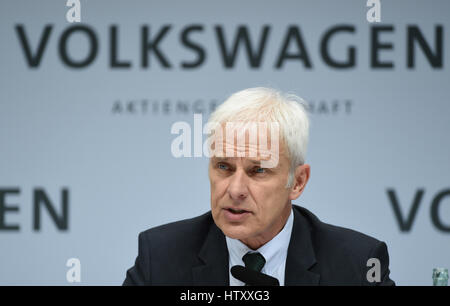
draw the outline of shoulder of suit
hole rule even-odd
[[[330,224],[323,222],[307,209],[299,206],[295,206],[298,212],[307,219],[311,232],[311,237],[314,244],[319,247],[322,246],[327,246],[327,248],[339,251],[348,252],[358,256],[359,252],[362,255],[367,255],[373,248],[381,243],[381,241],[375,238],[360,232],[347,228]]]
[[[177,221],[158,226],[145,230],[141,234],[151,241],[163,240],[168,242],[171,241],[173,242],[199,239],[205,236],[208,232],[213,221],[211,213],[210,211],[199,216],[192,218]]]

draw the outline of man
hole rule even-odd
[[[308,140],[309,120],[305,110],[304,101],[294,95],[285,95],[275,90],[266,88],[250,88],[234,94],[218,107],[209,119],[208,126],[212,128],[208,142],[210,150],[209,173],[211,193],[211,211],[198,217],[153,228],[139,234],[139,251],[134,267],[128,270],[124,285],[246,285],[243,281],[236,278],[231,274],[231,268],[237,265],[244,266],[250,270],[276,278],[281,285],[395,285],[389,277],[389,259],[386,244],[358,232],[324,223],[306,209],[291,203],[303,193],[310,176],[310,166],[304,162]],[[369,272],[368,261],[374,259],[379,263],[378,271]]]

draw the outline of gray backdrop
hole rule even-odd
[[[81,23],[67,23],[65,1],[0,1],[0,7],[0,284],[66,284],[66,260],[77,257],[81,263],[81,284],[120,285],[137,254],[137,234],[147,228],[201,214],[209,210],[209,185],[206,158],[173,158],[169,149],[175,136],[170,133],[170,126],[177,121],[193,122],[193,112],[203,112],[205,123],[211,108],[235,91],[254,86],[268,86],[297,93],[311,104],[311,129],[307,160],[313,172],[305,193],[295,203],[308,208],[326,222],[355,229],[387,242],[391,261],[391,277],[400,285],[430,285],[433,267],[450,267],[450,144],[448,134],[450,126],[449,51],[450,1],[382,1],[380,23],[368,23],[366,1],[193,1],[81,1]],[[229,53],[240,25],[247,29],[255,49],[266,24],[270,29],[259,67],[251,67],[242,40],[233,67],[225,67],[215,26],[221,26]],[[437,54],[435,43],[437,26],[442,26],[442,62],[433,65],[415,38],[414,68],[408,68],[408,32],[418,28],[433,54]],[[329,42],[329,53],[336,61],[346,61],[349,47],[355,47],[355,65],[346,69],[330,67],[321,55],[320,45],[325,33],[334,27],[344,25],[354,28],[353,32],[338,32]],[[172,26],[157,46],[172,67],[165,69],[153,50],[149,52],[149,65],[142,67],[141,30],[147,25],[152,40],[166,24]],[[67,56],[74,62],[84,60],[92,47],[86,30],[68,31],[75,26],[89,27],[99,45],[93,62],[79,68],[68,67],[62,59],[59,45],[65,32],[69,37],[65,43]],[[292,36],[287,53],[308,55],[310,67],[305,67],[305,58],[285,59],[281,68],[275,67],[290,26],[298,28],[304,51],[300,52],[299,41]],[[16,25],[23,29],[32,54],[36,55],[46,24],[52,27],[38,66],[31,68]],[[393,48],[375,50],[381,62],[392,62],[392,68],[378,68],[371,64],[371,54],[377,47],[372,43],[373,27],[393,27],[378,34],[378,41]],[[205,53],[204,61],[193,68],[183,68],[182,63],[196,63],[200,51],[186,46],[181,39],[183,30],[194,25],[202,27],[189,33],[188,39]],[[129,68],[112,67],[110,63],[111,43],[110,29],[116,25],[118,59],[131,63]],[[55,222],[42,200],[46,196],[57,217],[63,216],[63,189],[67,192],[66,204],[68,208],[66,229]],[[396,202],[405,221],[420,191],[409,229],[401,230],[394,208]],[[36,212],[40,212],[40,230],[35,229]],[[387,194],[390,189],[398,202]]]

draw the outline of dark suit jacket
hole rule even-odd
[[[396,285],[389,277],[389,259],[386,244],[371,237],[355,231],[323,223],[307,209],[293,205],[294,221],[286,262],[285,279],[285,285]],[[180,221],[156,227],[140,233],[139,238],[139,250],[134,266],[128,270],[123,285],[229,285],[229,262],[227,246],[224,234],[214,223],[211,211],[195,218]],[[369,283],[366,276],[371,266],[367,267],[368,258],[379,258],[381,265],[381,281],[377,283]]]

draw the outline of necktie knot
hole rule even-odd
[[[265,265],[266,261],[262,254],[258,252],[248,252],[242,258],[246,268],[259,272],[260,272],[264,265]]]

